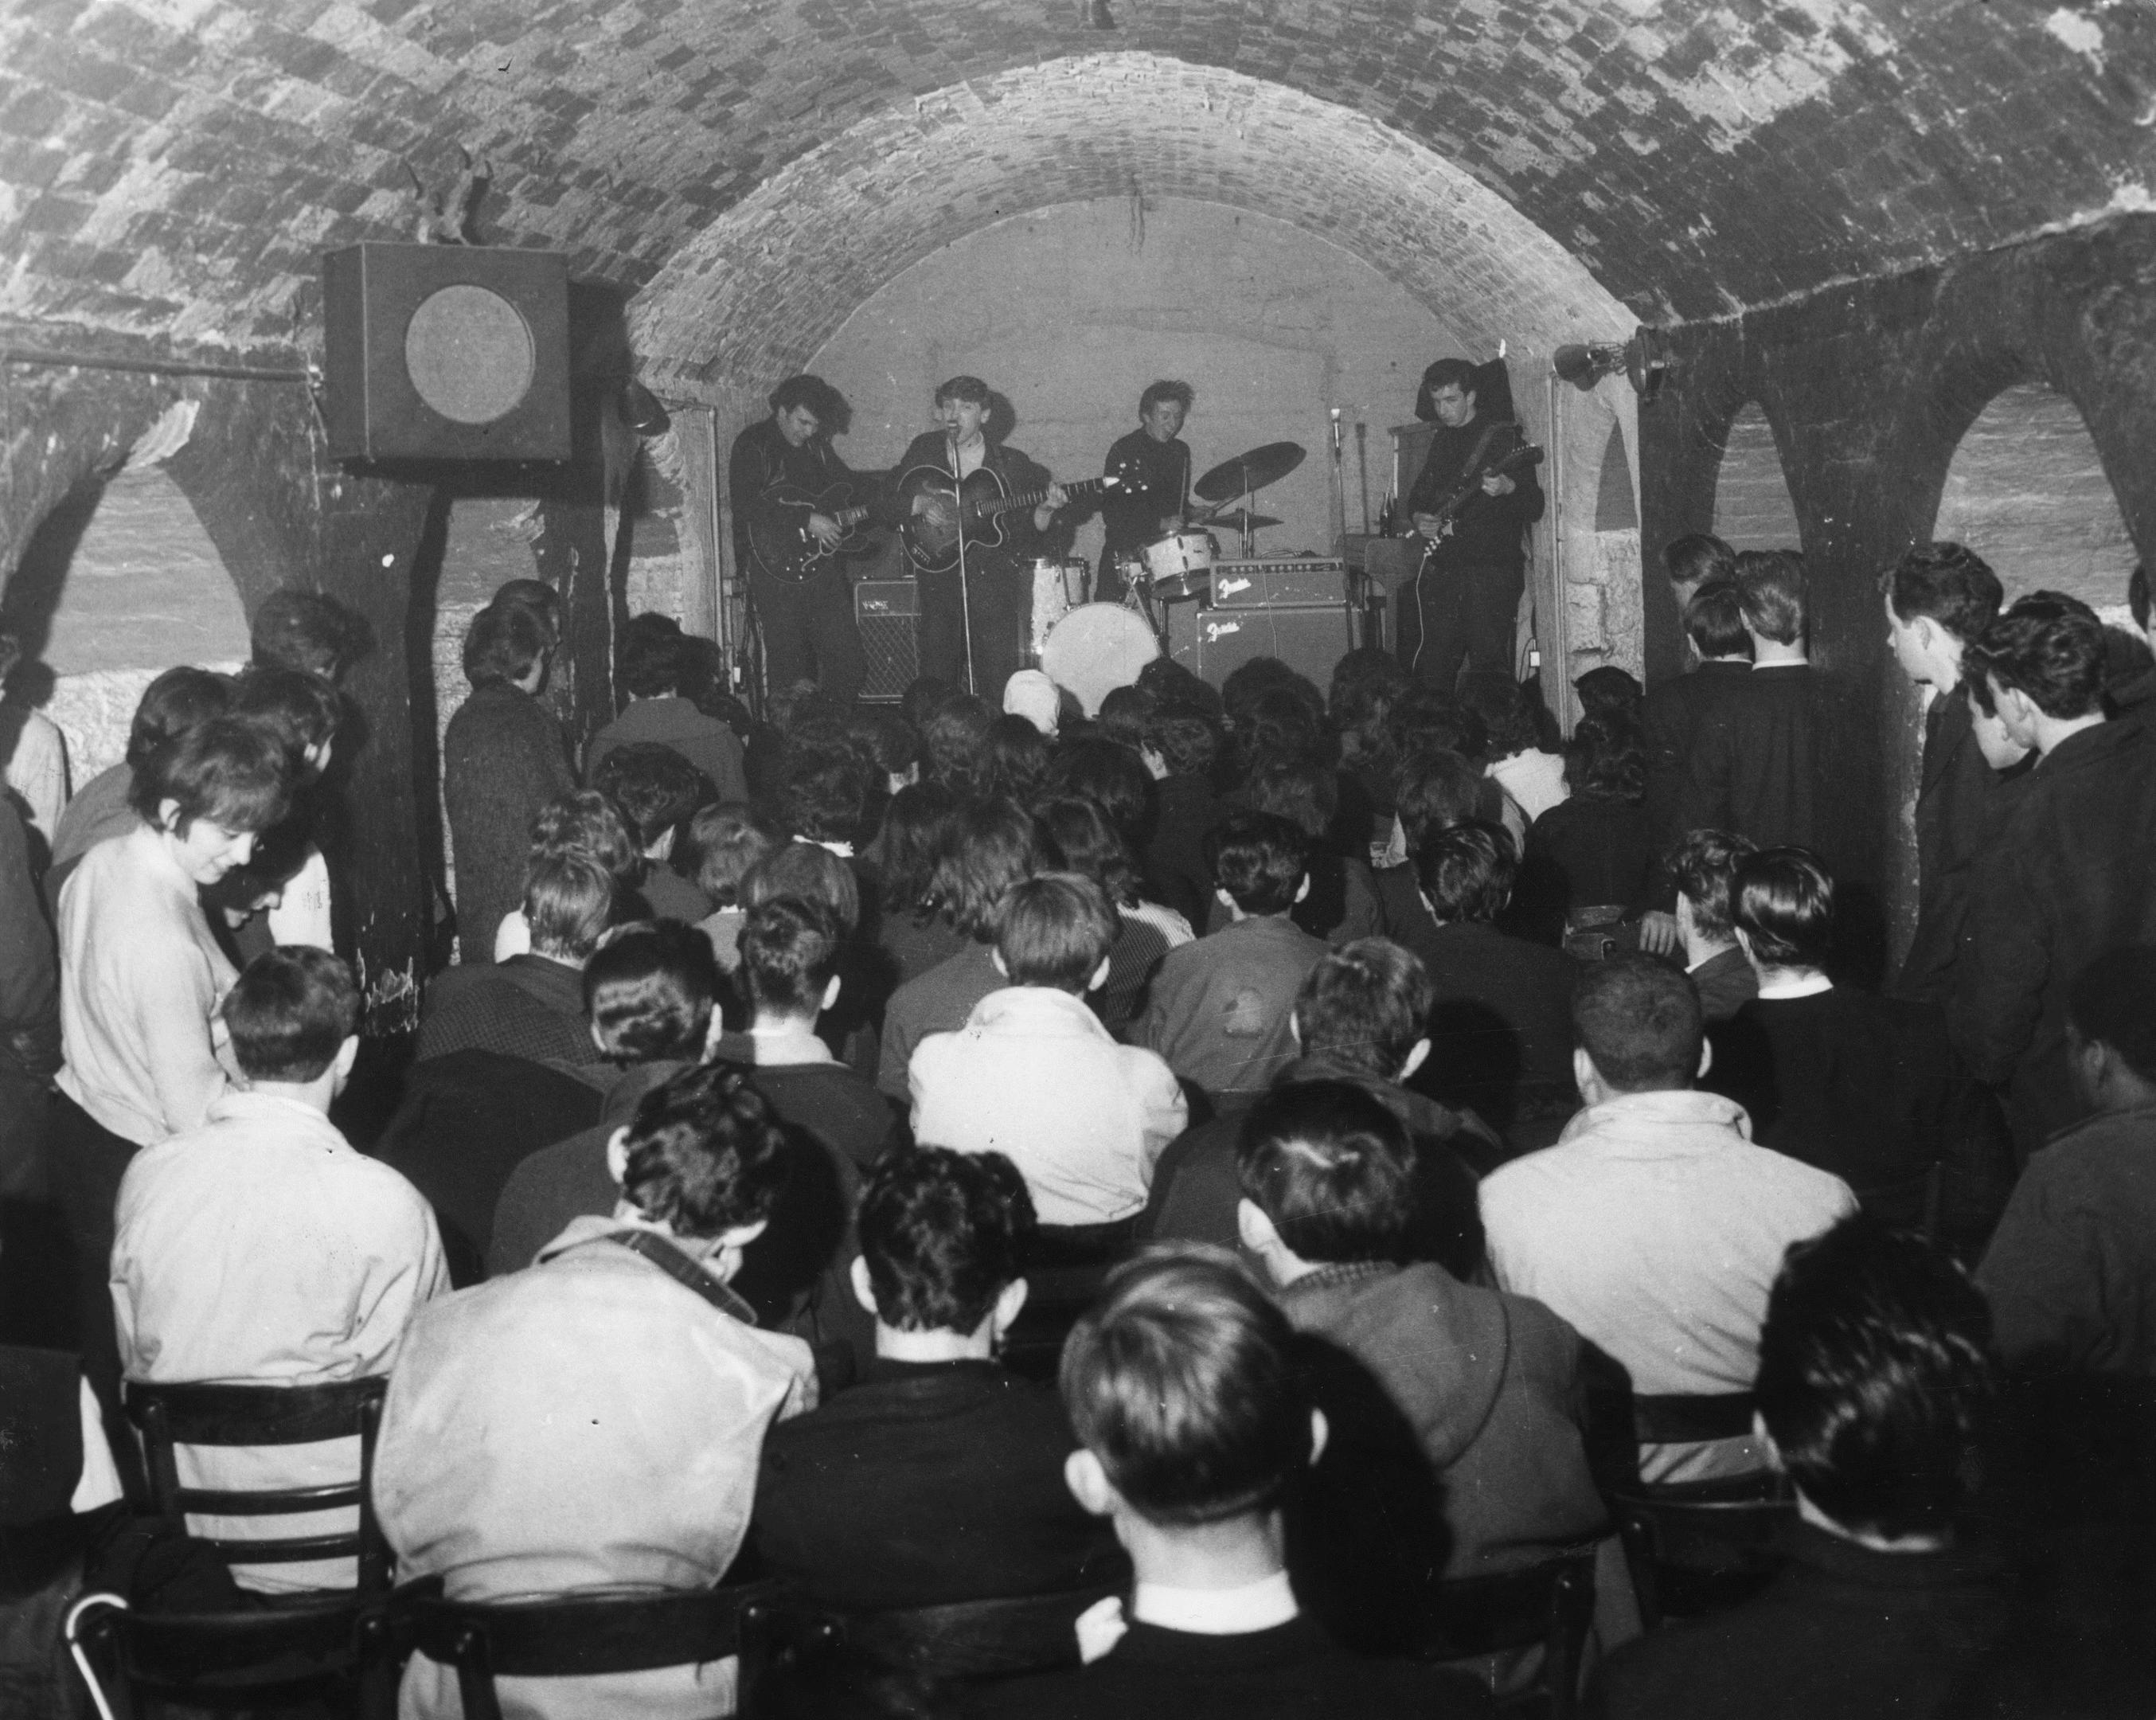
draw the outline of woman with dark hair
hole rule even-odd
[[[1121,1039],[1142,1013],[1150,978],[1168,951],[1193,940],[1193,928],[1178,912],[1144,897],[1142,880],[1132,854],[1108,814],[1093,798],[1069,794],[1046,801],[1035,813],[1046,865],[1085,876],[1099,886],[1118,914],[1122,927],[1111,951],[1108,979],[1092,996],[1097,1013],[1109,1030]]]
[[[981,791],[985,794],[1009,798],[1024,804],[1030,803],[1040,791],[1049,768],[1050,751],[1046,737],[1025,716],[1008,715],[996,718],[988,730],[982,747]]]
[[[958,810],[958,799],[942,783],[930,782],[904,787],[891,799],[879,836],[870,854],[882,891],[877,942],[890,961],[894,985],[904,984],[963,948],[966,940],[938,911],[934,888],[936,870]]]
[[[1650,874],[1656,855],[1645,803],[1646,758],[1644,741],[1636,722],[1619,714],[1584,716],[1567,746],[1565,770],[1569,797],[1537,818],[1527,835],[1517,902],[1522,930],[1544,942],[1559,942],[1567,931],[1589,922],[1603,923],[1635,917],[1650,906]]]
[[[1295,923],[1336,947],[1359,937],[1381,935],[1384,921],[1372,870],[1362,856],[1339,852],[1327,842],[1340,814],[1339,781],[1336,773],[1309,757],[1262,759],[1245,783],[1240,798],[1252,810],[1279,814],[1301,829],[1311,843],[1308,892],[1290,911]],[[1226,909],[1216,906],[1217,925],[1227,923]]]
[[[921,727],[923,760],[921,779],[941,783],[961,798],[978,793],[985,766],[984,748],[995,717],[984,702],[969,695],[956,695],[942,702],[925,717]]]

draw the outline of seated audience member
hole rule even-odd
[[[1566,932],[1588,923],[1609,923],[1609,910],[1619,911],[1617,917],[1635,920],[1650,906],[1650,878],[1654,856],[1645,795],[1645,757],[1637,727],[1609,717],[1586,717],[1576,727],[1564,753],[1569,797],[1537,818],[1526,837],[1521,872],[1522,893],[1532,891],[1532,901],[1522,905],[1527,926],[1549,942],[1559,942]]]
[[[813,1406],[815,1373],[802,1340],[756,1330],[752,1312],[726,1286],[773,1209],[784,1173],[784,1135],[741,1071],[721,1065],[685,1071],[648,1096],[608,1148],[621,1195],[612,1215],[578,1217],[542,1252],[537,1266],[432,1303],[408,1332],[384,1409],[373,1486],[382,1525],[404,1579],[441,1575],[451,1599],[480,1600],[578,1592],[711,1588],[732,1565],[745,1538],[764,1432],[774,1420]],[[687,1719],[732,1710],[735,1664],[731,1657],[702,1665],[594,1676],[500,1681],[504,1707],[532,1716],[628,1713]],[[399,1712],[419,1720],[459,1713],[454,1672],[418,1654],[406,1666]]]
[[[594,861],[614,881],[614,920],[624,922],[649,916],[639,887],[646,869],[639,845],[622,810],[610,798],[591,788],[565,793],[547,803],[532,821],[525,875],[528,882],[530,867],[547,858],[571,854]],[[531,951],[530,930],[520,898],[519,906],[503,916],[497,927],[492,959],[500,963]]]
[[[1074,795],[1050,800],[1035,809],[1045,859],[1063,870],[1087,877],[1101,888],[1117,912],[1120,927],[1111,954],[1109,976],[1091,1000],[1103,1024],[1117,1039],[1126,1038],[1142,1014],[1152,977],[1167,951],[1192,942],[1192,930],[1173,910],[1143,898],[1137,866],[1108,813],[1091,798]]]
[[[593,772],[593,787],[621,808],[644,863],[639,886],[649,916],[697,924],[711,911],[711,903],[699,886],[671,863],[685,825],[700,807],[714,803],[713,783],[677,752],[660,743],[639,741],[613,747]]]
[[[981,792],[1029,804],[1040,794],[1046,777],[1050,755],[1048,739],[1033,722],[1024,716],[1007,715],[994,718],[983,741]]]
[[[1173,1071],[1153,1051],[1116,1044],[1085,1002],[1106,980],[1121,921],[1097,885],[1073,873],[1045,873],[1012,887],[998,906],[993,961],[1008,984],[977,1003],[962,1029],[923,1037],[908,1067],[914,1138],[926,1144],[1006,1154],[1023,1173],[1041,1224],[1062,1228],[1105,1226],[1134,1218],[1143,1209],[1154,1162],[1187,1122],[1187,1106]]]
[[[778,803],[782,822],[798,839],[815,843],[853,863],[874,834],[878,812],[883,802],[873,756],[864,752],[850,735],[821,720],[812,727],[805,723],[790,738]]]
[[[1691,1090],[1709,1064],[1696,991],[1688,978],[1652,957],[1619,956],[1583,969],[1571,1004],[1579,1043],[1573,1061],[1585,1108],[1568,1124],[1558,1145],[1508,1163],[1483,1179],[1480,1197],[1490,1265],[1499,1287],[1541,1300],[1627,1373],[1635,1398],[1722,1397],[1729,1432],[1709,1440],[1641,1445],[1642,1479],[1671,1482],[1748,1474],[1767,1466],[1767,1452],[1752,1435],[1748,1399],[1768,1293],[1788,1245],[1819,1234],[1855,1210],[1854,1196],[1840,1179],[1748,1141],[1746,1115],[1732,1100]]]
[[[617,747],[639,742],[667,745],[708,778],[721,802],[746,802],[749,798],[741,743],[725,723],[705,715],[680,694],[687,644],[679,625],[670,618],[649,613],[633,617],[624,627],[619,649],[619,679],[630,701],[619,715],[592,738],[585,758],[585,780],[596,786],[605,758]]]
[[[851,1608],[913,1607],[1081,1589],[1118,1579],[1126,1564],[1106,1527],[1079,1507],[1062,1481],[1073,1439],[1056,1394],[1007,1370],[994,1358],[1027,1293],[1019,1264],[1033,1215],[1023,1179],[1004,1155],[922,1148],[891,1154],[870,1174],[861,1197],[850,1286],[875,1321],[874,1353],[857,1382],[809,1414],[773,1429],[765,1445],[755,1512],[755,1546],[771,1571],[826,1605]]]
[[[38,833],[39,848],[47,852],[69,795],[69,777],[65,738],[58,724],[31,702],[16,672],[22,660],[22,645],[15,630],[0,628],[0,799],[12,795],[28,826]]]
[[[1101,1301],[1080,1320],[1064,1350],[1060,1384],[1080,1447],[1065,1466],[1070,1490],[1090,1513],[1110,1520],[1131,1558],[1136,1581],[1129,1602],[1107,1601],[1080,1620],[1081,1669],[1011,1681],[982,1692],[975,1712],[1041,1720],[1174,1715],[1178,1720],[1257,1720],[1328,1714],[1431,1719],[1490,1712],[1487,1696],[1455,1672],[1353,1656],[1299,1605],[1286,1569],[1283,1497],[1325,1448],[1327,1422],[1304,1394],[1288,1321],[1225,1255],[1210,1252],[1146,1257],[1114,1270]]]
[[[720,804],[702,808],[690,821],[689,839],[696,885],[715,907],[698,925],[711,945],[721,972],[732,975],[738,966],[737,942],[747,913],[740,892],[747,873],[777,847],[776,839],[760,826],[747,805]]]
[[[890,799],[870,855],[881,901],[875,922],[877,942],[894,987],[904,985],[963,948],[968,941],[937,908],[934,891],[935,871],[957,815],[957,801],[941,783],[924,783],[904,785]]]
[[[1428,925],[1398,938],[1422,960],[1434,986],[1430,1029],[1434,1051],[1419,1074],[1419,1086],[1450,1106],[1470,1109],[1504,1133],[1515,1147],[1547,1143],[1562,1118],[1573,1111],[1569,998],[1578,965],[1561,952],[1502,932],[1492,922],[1508,906],[1517,872],[1516,851],[1504,830],[1471,820],[1419,839],[1414,860]]]
[[[921,743],[917,730],[894,709],[870,706],[857,707],[845,717],[847,735],[881,777],[881,797],[886,800],[920,779]]]
[[[1527,826],[1568,798],[1564,756],[1542,750],[1538,707],[1517,683],[1491,680],[1477,687],[1471,696],[1472,707],[1487,730],[1489,759],[1484,773],[1501,787]]]
[[[1077,797],[1092,800],[1106,815],[1142,870],[1156,822],[1158,789],[1137,744],[1127,745],[1096,737],[1064,740],[1051,757],[1046,788],[1054,797]]]
[[[1239,1149],[1240,1239],[1260,1261],[1291,1324],[1311,1338],[1311,1379],[1332,1435],[1291,1522],[1299,1592],[1342,1638],[1360,1646],[1408,1642],[1435,1581],[1521,1568],[1606,1533],[1607,1514],[1588,1466],[1584,1434],[1583,1345],[1576,1331],[1537,1302],[1465,1282],[1435,1263],[1410,1260],[1416,1208],[1414,1149],[1396,1116],[1369,1093],[1342,1082],[1319,1081],[1277,1088],[1249,1113]]]
[[[1471,1112],[1455,1112],[1404,1086],[1430,1055],[1430,983],[1418,958],[1389,940],[1366,938],[1331,952],[1306,976],[1295,1002],[1292,1025],[1301,1055],[1283,1071],[1275,1088],[1315,1081],[1353,1086],[1386,1106],[1406,1128],[1414,1149],[1414,1209],[1404,1259],[1435,1260],[1460,1279],[1473,1276],[1482,1261],[1481,1230],[1476,1192],[1476,1177],[1503,1159],[1503,1142]],[[1203,1122],[1169,1145],[1156,1167],[1147,1235],[1233,1245],[1238,1239],[1236,1209],[1242,1194],[1235,1158],[1240,1119],[1229,1116]]]
[[[1631,674],[1615,665],[1605,664],[1584,673],[1573,684],[1584,716],[1611,716],[1638,721],[1645,693],[1640,684]]]
[[[1719,555],[1706,561],[1707,568],[1718,564],[1723,571],[1697,585],[1681,607],[1688,644],[1699,661],[1689,672],[1661,681],[1646,694],[1640,708],[1640,727],[1645,751],[1647,811],[1651,839],[1664,846],[1677,839],[1686,765],[1697,730],[1725,706],[1751,671],[1753,648],[1732,578],[1734,553],[1722,545]]]
[[[1835,938],[1835,888],[1818,859],[1799,849],[1763,850],[1738,862],[1732,886],[1733,932],[1758,977],[1759,989],[1716,1041],[1722,1061],[1708,1084],[1745,1106],[1755,1141],[1829,1172],[1865,1194],[1919,1176],[1944,1156],[1953,1082],[1943,1017],[1932,1004],[1879,998],[1830,981],[1825,970]],[[1912,1199],[1903,1218],[1913,1221],[1922,1201]]]
[[[1296,925],[1335,946],[1378,933],[1384,918],[1373,874],[1365,855],[1341,853],[1329,844],[1340,808],[1340,776],[1332,767],[1307,757],[1261,757],[1239,791],[1242,802],[1252,810],[1282,816],[1302,829],[1310,844],[1310,891],[1290,911]],[[1226,911],[1215,896],[1209,931],[1228,924]]]
[[[1758,977],[1734,934],[1732,891],[1737,866],[1756,850],[1746,839],[1704,829],[1686,833],[1669,852],[1663,865],[1676,889],[1676,919],[1683,960],[1700,995],[1703,1019],[1710,1030],[1731,1019],[1758,993]]]
[[[1142,858],[1151,896],[1182,916],[1194,930],[1206,924],[1214,886],[1206,860],[1205,838],[1227,810],[1214,795],[1212,777],[1219,761],[1221,737],[1210,718],[1183,705],[1166,705],[1152,717],[1145,731],[1142,758],[1156,784],[1152,824]]]
[[[1427,932],[1435,925],[1423,896],[1412,857],[1443,830],[1474,819],[1496,824],[1507,800],[1502,790],[1465,757],[1450,749],[1415,747],[1403,756],[1396,773],[1395,817],[1392,840],[1383,862],[1373,868],[1385,935],[1403,942],[1417,932]],[[1505,825],[1517,854],[1525,829]]]
[[[1979,1422],[1994,1389],[1983,1303],[1959,1268],[1919,1240],[1857,1219],[1790,1250],[1769,1296],[1760,1340],[1756,1394],[1761,1425],[1795,1492],[1799,1518],[1786,1545],[1790,1561],[1764,1592],[1732,1610],[1675,1625],[1622,1650],[1604,1670],[1602,1711],[1614,1720],[1656,1720],[1679,1714],[1703,1720],[1807,1720],[1826,1715],[1887,1717],[1954,1712],[1949,1702],[2001,1635],[2009,1615],[1994,1560],[1959,1542],[1954,1525],[1975,1471]]]
[[[414,1312],[449,1286],[442,1245],[425,1199],[396,1171],[354,1151],[327,1116],[357,1057],[361,998],[344,963],[319,948],[292,946],[258,957],[239,976],[221,1006],[234,1058],[249,1086],[213,1100],[203,1125],[148,1147],[131,1163],[120,1188],[110,1287],[126,1376],[156,1384],[213,1381],[308,1386],[389,1373]],[[182,1486],[236,1490],[347,1486],[359,1473],[356,1438],[259,1449],[180,1446],[176,1458]],[[353,1560],[236,1565],[241,1585],[269,1593],[351,1586],[357,1580]],[[197,1517],[194,1533],[242,1540],[262,1534],[349,1533],[357,1514],[350,1510],[300,1518]]]
[[[1144,726],[1158,708],[1149,696],[1134,685],[1114,688],[1101,700],[1094,721],[1100,735],[1137,754],[1142,749]]]
[[[437,977],[428,987],[419,1025],[416,1055],[420,1060],[475,1046],[510,1056],[578,1066],[599,1060],[585,1019],[580,972],[608,924],[615,903],[615,882],[597,862],[578,855],[562,854],[532,864],[523,902],[533,948],[501,963],[479,966],[468,962]]]
[[[1301,829],[1273,814],[1234,812],[1206,834],[1204,846],[1216,892],[1229,908],[1233,922],[1220,932],[1167,952],[1154,980],[1149,1004],[1136,1039],[1162,1055],[1174,1072],[1222,1105],[1240,1105],[1264,1090],[1295,1055],[1291,1024],[1293,1001],[1304,977],[1327,954],[1327,946],[1295,925],[1289,914],[1308,890],[1308,843]]]
[[[2072,1063],[2089,1117],[2059,1133],[2032,1158],[2015,1189],[1978,1271],[1977,1281],[1989,1301],[1999,1353],[2010,1368],[2034,1372],[2067,1371],[2156,1379],[2156,948],[2141,945],[2107,952],[2077,976],[2068,993],[2067,1034]]]
[[[985,764],[983,748],[995,716],[983,701],[970,694],[953,693],[940,701],[925,714],[920,724],[923,752],[922,780],[939,783],[963,798],[979,795]]]
[[[996,915],[1004,894],[1040,869],[1038,835],[1034,821],[1021,808],[1008,801],[986,800],[964,804],[957,814],[934,871],[931,891],[954,932],[968,940],[959,951],[893,992],[885,1009],[877,1084],[888,1098],[910,1104],[907,1073],[915,1049],[927,1035],[963,1028],[977,1003],[1009,983],[993,959]]]

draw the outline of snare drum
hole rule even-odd
[[[1155,634],[1137,613],[1121,604],[1092,603],[1075,608],[1054,626],[1041,652],[1041,667],[1058,685],[1074,694],[1088,718],[1096,715],[1102,700],[1116,688],[1133,684],[1139,671],[1162,655]]]
[[[1219,555],[1218,541],[1210,531],[1188,530],[1160,537],[1145,545],[1143,553],[1152,596],[1171,601],[1206,595],[1209,592],[1211,572]]]
[[[1032,561],[1031,617],[1029,634],[1029,661],[1038,663],[1048,636],[1056,623],[1083,601],[1086,562],[1040,557]]]

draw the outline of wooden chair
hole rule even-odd
[[[1578,1712],[1584,1649],[1595,1610],[1594,1549],[1589,1546],[1517,1571],[1443,1583],[1431,1589],[1428,1612],[1414,1647],[1418,1657],[1429,1661],[1455,1661],[1540,1646],[1545,1656],[1532,1689],[1501,1698],[1497,1707],[1507,1715],[1547,1715],[1549,1720],[1569,1720]]]
[[[744,1610],[753,1598],[770,1593],[769,1584],[743,1584],[701,1590],[574,1594],[531,1600],[464,1603],[444,1599],[439,1576],[398,1590],[390,1606],[398,1646],[413,1648],[454,1671],[465,1720],[501,1720],[495,1679],[501,1676],[541,1678],[596,1676],[706,1663],[739,1653]]]
[[[1608,1499],[1620,1529],[1645,1626],[1653,1630],[1669,1615],[1688,1615],[1732,1604],[1762,1588],[1784,1563],[1786,1538],[1795,1516],[1794,1500],[1779,1474],[1732,1480],[1611,1491]]]
[[[1000,1358],[1005,1365],[1027,1379],[1053,1384],[1056,1378],[1064,1342],[1080,1316],[1096,1300],[1113,1260],[1086,1263],[1045,1265],[1029,1268],[1026,1276],[1029,1291],[1026,1304],[1004,1337]]]

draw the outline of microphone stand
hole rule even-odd
[[[954,429],[947,435],[950,452],[957,511],[958,567],[968,693],[978,696],[970,618],[970,604],[965,544],[963,483],[961,452]],[[983,460],[985,466],[985,444]]]

